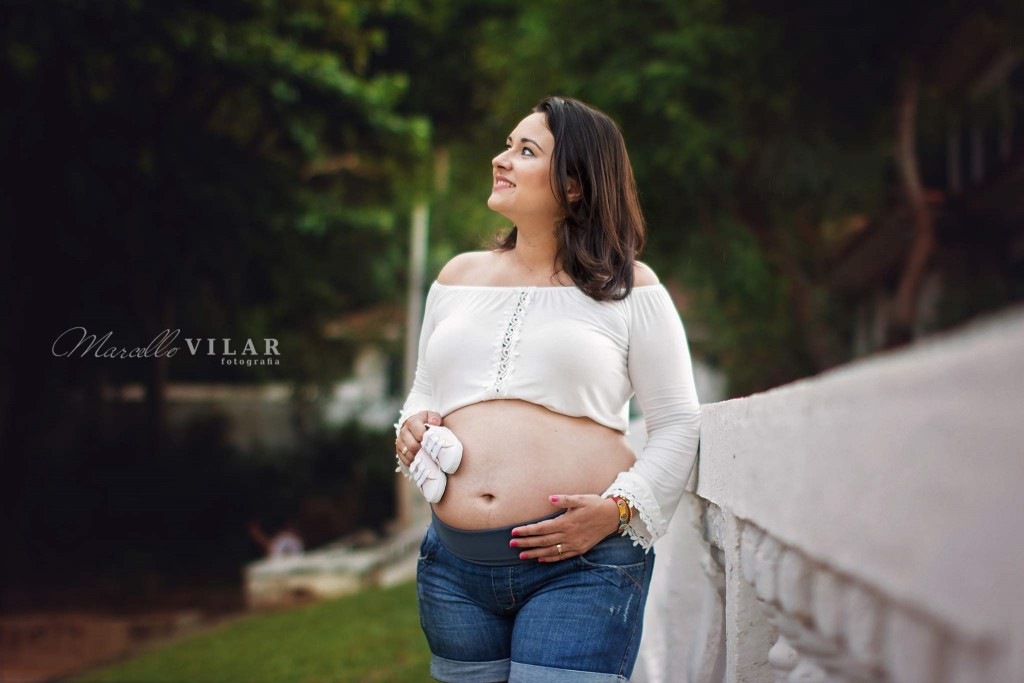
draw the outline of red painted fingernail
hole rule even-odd
[[[558,496],[551,496],[550,499],[552,503],[557,503],[559,499],[558,500]]]
[[[513,530],[511,533],[512,536],[518,536],[519,534],[518,530]]]
[[[527,559],[527,556],[525,552],[524,553],[520,553],[519,558],[522,559]]]
[[[543,558],[538,558],[538,562],[544,562],[547,561]]]
[[[510,541],[510,547],[517,547],[517,541],[513,540],[514,541]]]

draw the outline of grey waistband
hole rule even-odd
[[[551,519],[565,513],[563,509],[549,516],[494,529],[468,530],[452,527],[439,520],[432,510],[432,526],[440,542],[453,554],[466,561],[487,566],[506,566],[520,563],[519,554],[523,549],[510,547],[509,543],[513,538],[511,534],[512,529],[521,526]]]

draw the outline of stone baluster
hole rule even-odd
[[[703,542],[700,565],[707,580],[703,587],[701,615],[691,641],[687,671],[689,681],[699,681],[703,683],[725,683],[725,633],[724,618],[725,584],[724,558],[721,548],[724,536],[724,521],[718,506],[702,504],[692,518]]]
[[[703,562],[710,585],[700,647],[694,647],[689,680],[718,682],[723,678],[713,663],[720,660],[720,651],[713,641],[716,634],[725,641],[725,681],[740,683],[772,680],[776,683],[956,683],[963,681],[999,681],[992,662],[1000,661],[997,644],[956,635],[955,627],[891,600],[873,588],[833,570],[757,527],[705,501],[701,531],[708,546]]]

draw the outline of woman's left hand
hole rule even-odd
[[[534,559],[545,562],[553,562],[584,554],[599,542],[619,528],[618,506],[615,501],[592,494],[550,496],[551,504],[568,509],[566,513],[552,519],[517,527],[512,530],[511,547],[521,548],[520,559]]]

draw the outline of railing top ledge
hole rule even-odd
[[[990,630],[993,618],[1021,622],[1024,560],[1024,307],[1019,307],[963,328],[763,393],[704,406],[697,493],[810,555],[912,602],[928,606],[981,631]]]

